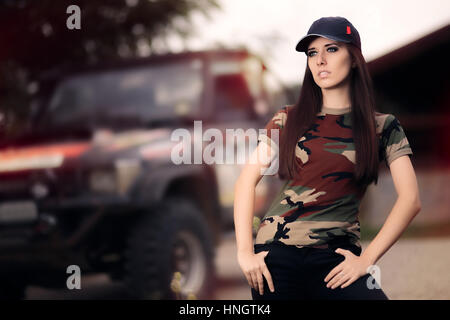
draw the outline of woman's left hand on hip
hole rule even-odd
[[[326,286],[329,288],[334,289],[340,286],[343,288],[347,287],[362,276],[368,273],[367,271],[370,264],[363,258],[354,254],[353,252],[343,249],[339,248],[335,250],[335,252],[344,256],[345,260],[331,270],[324,280],[326,282],[328,282]]]

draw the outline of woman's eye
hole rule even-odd
[[[330,52],[334,52],[338,51],[338,48],[337,47],[330,47],[326,50],[330,50],[330,49],[335,50]],[[314,51],[309,51],[308,54],[309,58],[310,57],[314,56],[311,54],[317,52],[313,50]]]

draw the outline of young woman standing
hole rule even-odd
[[[307,34],[296,46],[296,50],[307,55],[307,65],[298,103],[281,108],[266,125],[267,133],[259,136],[258,146],[252,155],[253,159],[266,155],[279,160],[278,176],[286,182],[261,222],[254,245],[252,234],[253,208],[255,187],[263,175],[262,170],[268,167],[262,160],[249,162],[245,165],[235,185],[234,216],[238,261],[250,286],[253,299],[389,299],[369,272],[381,272],[373,266],[399,238],[421,208],[415,172],[408,156],[413,154],[402,127],[394,115],[379,113],[375,109],[371,79],[362,53],[359,33],[347,19],[340,17],[325,17],[313,22]],[[399,197],[380,231],[363,252],[360,243],[359,205],[369,184],[377,183],[379,165],[383,160],[389,168]],[[279,141],[271,136],[274,128],[279,134]]]

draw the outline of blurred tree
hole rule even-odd
[[[170,36],[177,36],[185,40],[194,31],[192,27],[192,14],[198,12],[209,18],[208,11],[213,8],[221,9],[216,0],[1,0],[0,5],[0,73],[0,112],[6,113],[9,119],[17,118],[22,119],[26,116],[31,96],[39,91],[39,75],[45,72],[62,70],[69,65],[93,64],[99,61],[112,61],[171,51],[165,41]],[[71,14],[66,12],[69,5],[77,5],[81,12],[81,29],[68,29],[66,23]]]

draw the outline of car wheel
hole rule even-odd
[[[214,278],[214,245],[209,229],[199,210],[188,200],[176,198],[170,198],[161,203],[156,209],[140,218],[130,232],[127,250],[125,254],[125,284],[131,297],[146,299],[186,299],[192,297],[200,299],[210,299],[212,294]]]

